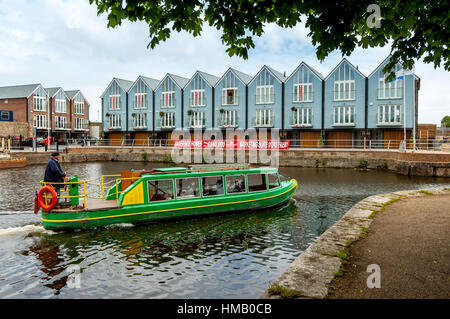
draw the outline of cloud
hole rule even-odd
[[[107,28],[107,15],[98,16],[96,7],[83,0],[46,0],[35,2],[24,0],[14,0],[2,5],[0,9],[0,37],[6,45],[0,52],[0,85],[11,85],[41,82],[45,87],[61,86],[67,90],[81,89],[91,104],[91,120],[96,120],[100,106],[100,96],[113,77],[119,77],[134,81],[141,74],[161,80],[167,72],[190,78],[198,69],[221,77],[230,66],[254,76],[264,64],[289,75],[303,60],[326,76],[342,59],[340,52],[334,52],[322,62],[318,61],[306,27],[302,23],[293,28],[284,29],[272,24],[265,25],[263,36],[254,39],[256,47],[249,52],[249,60],[244,60],[238,57],[229,57],[221,40],[221,32],[205,24],[202,36],[196,38],[185,32],[174,32],[169,40],[161,44],[153,50],[146,47],[149,42],[148,27],[143,23],[123,22],[121,26],[113,29]],[[450,93],[446,87],[450,81],[450,73],[440,69],[434,70],[432,66],[417,62],[416,72],[421,78],[421,89],[419,93],[419,122],[438,123],[448,110],[450,102]],[[368,75],[389,55],[390,47],[367,49],[358,49],[348,58],[364,75]]]

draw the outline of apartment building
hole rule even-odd
[[[0,136],[20,136],[24,139],[34,136],[39,137],[45,137],[50,135],[54,138],[68,138],[76,136],[77,131],[71,120],[75,117],[71,99],[68,93],[73,91],[65,91],[60,87],[45,88],[40,84],[36,84],[9,86],[0,87],[0,111],[1,115],[0,126]],[[89,113],[89,104],[83,96],[83,129],[79,132],[87,138]],[[82,96],[81,92],[78,89],[79,95]]]
[[[408,74],[388,83],[382,70],[389,58],[388,56],[368,77],[345,58],[325,77],[303,61],[288,75],[265,65],[253,77],[230,67],[221,77],[198,71],[189,79],[168,73],[161,81],[140,76],[135,82],[114,78],[102,95],[104,130],[107,134],[106,138],[122,139],[127,138],[145,139],[149,138],[170,139],[174,129],[187,129],[192,133],[194,129],[208,129],[221,130],[223,134],[229,129],[255,129],[259,138],[274,138],[258,133],[273,128],[279,129],[279,137],[305,147],[314,146],[323,140],[331,146],[342,147],[356,146],[373,141],[382,148],[384,141],[402,140],[406,131],[406,140],[411,137],[417,125],[418,91],[420,87],[420,78],[414,74]],[[147,95],[144,108],[134,108],[141,94]],[[135,92],[130,88],[137,85],[138,80],[146,91]],[[141,126],[126,126],[128,119]],[[139,135],[131,134],[139,129]]]

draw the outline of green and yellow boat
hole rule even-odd
[[[187,168],[183,167],[162,168],[149,170],[121,172],[121,175],[103,175],[101,179],[101,197],[91,198],[86,191],[86,186],[90,181],[79,181],[75,175],[65,182],[65,190],[70,194],[66,196],[56,196],[61,205],[51,209],[49,205],[42,204],[41,220],[46,229],[57,230],[90,228],[123,223],[134,224],[185,217],[231,212],[237,212],[274,207],[288,202],[296,191],[298,184],[296,180],[287,178],[279,173],[277,168],[267,167],[235,166],[216,166],[195,165]],[[49,203],[47,193],[50,186],[42,182],[43,188],[39,193],[39,203]],[[112,177],[113,184],[107,186],[105,180]]]

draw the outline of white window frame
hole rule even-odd
[[[377,120],[377,125],[402,125],[403,123],[402,105],[398,104],[381,104],[383,105],[378,105]]]
[[[146,128],[147,126],[147,114],[145,113],[136,113],[136,115],[137,116],[133,117],[133,127],[136,128]]]
[[[356,118],[356,111],[354,106],[337,106],[333,108],[333,126],[355,126]],[[337,114],[338,121],[336,121],[336,112]]]
[[[297,84],[293,84],[293,102],[313,102],[313,93],[312,88],[313,90],[313,84],[311,83],[301,83]],[[300,87],[302,87],[302,99],[300,99],[299,88]],[[306,96],[307,98],[304,97]]]
[[[191,116],[189,120],[190,124],[189,126],[192,128],[203,128],[205,125],[205,120],[206,120],[204,111],[193,111]]]
[[[46,111],[47,98],[44,96],[33,96],[33,110],[36,111]]]
[[[260,127],[272,127],[274,124],[274,114],[273,109],[265,108],[261,108],[263,109],[257,109],[256,111],[256,115],[255,126]]]
[[[306,127],[304,126],[311,127],[312,125],[312,108],[310,107],[300,107],[293,111],[293,118],[294,120],[292,125],[295,126],[299,126]]]
[[[109,110],[120,110],[121,106],[121,95],[119,94],[111,94],[113,95],[109,95]],[[116,103],[113,103],[113,99],[114,101]]]
[[[238,125],[238,111],[236,110],[224,110],[222,114],[221,112],[221,127],[237,127]]]
[[[402,98],[403,94],[403,79],[398,79],[394,81],[386,83],[384,78],[379,78],[378,83],[378,93],[377,98],[380,99],[393,99]]]
[[[34,114],[33,117],[33,126],[36,128],[42,128],[46,129],[47,127],[47,116],[45,115],[38,114]]]
[[[85,128],[85,126],[86,120],[83,118],[76,117],[74,118],[75,130],[84,130]]]
[[[135,93],[134,96],[134,109],[147,109],[148,107],[148,102],[147,93]],[[140,102],[140,106],[138,102],[138,100],[139,102],[139,96],[141,97]]]
[[[175,91],[166,91],[161,93],[161,102],[160,107],[163,108],[175,108]]]
[[[74,114],[83,115],[84,115],[84,102],[74,101]]]
[[[256,104],[272,104],[275,102],[274,93],[274,85],[261,85],[256,87],[255,105]]]
[[[338,80],[334,82],[334,101],[344,101],[355,100],[356,98],[356,87],[355,80]]]
[[[164,112],[164,116],[160,118],[160,128],[171,128],[175,127],[175,112]]]
[[[206,98],[205,89],[199,89],[195,90],[191,90],[190,94],[191,100],[190,106],[193,107],[199,107],[206,106]],[[198,93],[197,104],[193,103],[195,102],[195,93]]]
[[[64,116],[55,116],[55,129],[67,129],[66,125],[67,123],[67,118]]]
[[[222,101],[221,105],[227,106],[228,105],[238,105],[238,97],[237,99],[238,88],[234,88],[223,88],[222,91]],[[233,99],[232,103],[229,103],[228,98],[227,91],[233,91]]]
[[[55,97],[55,113],[67,113],[67,110],[66,99],[56,99]]]
[[[109,127],[110,129],[114,129],[121,128],[121,114],[117,113],[113,114],[111,114],[109,118],[109,123],[110,123]]]

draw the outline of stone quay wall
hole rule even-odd
[[[408,151],[407,152],[376,150],[333,150],[319,149],[315,150],[297,149],[279,150],[278,161],[266,162],[258,156],[256,164],[269,165],[276,163],[281,167],[339,168],[360,168],[389,170],[403,175],[420,176],[450,177],[450,152]],[[61,152],[61,161],[65,163],[107,161],[141,161],[168,163],[172,163],[172,147],[77,147]],[[27,165],[40,164],[46,163],[50,156],[50,152],[17,152],[10,155],[14,157],[27,157]],[[193,150],[190,158],[192,163],[196,163],[202,160],[209,161],[210,155],[201,152],[195,155]],[[227,162],[225,150],[222,155],[212,154],[217,158],[222,158],[223,162]],[[250,152],[246,150],[244,160],[248,161]],[[235,162],[240,159],[237,153],[233,153]],[[180,162],[180,166],[186,164]],[[197,162],[193,160],[195,156]],[[270,151],[267,151],[270,156]]]

